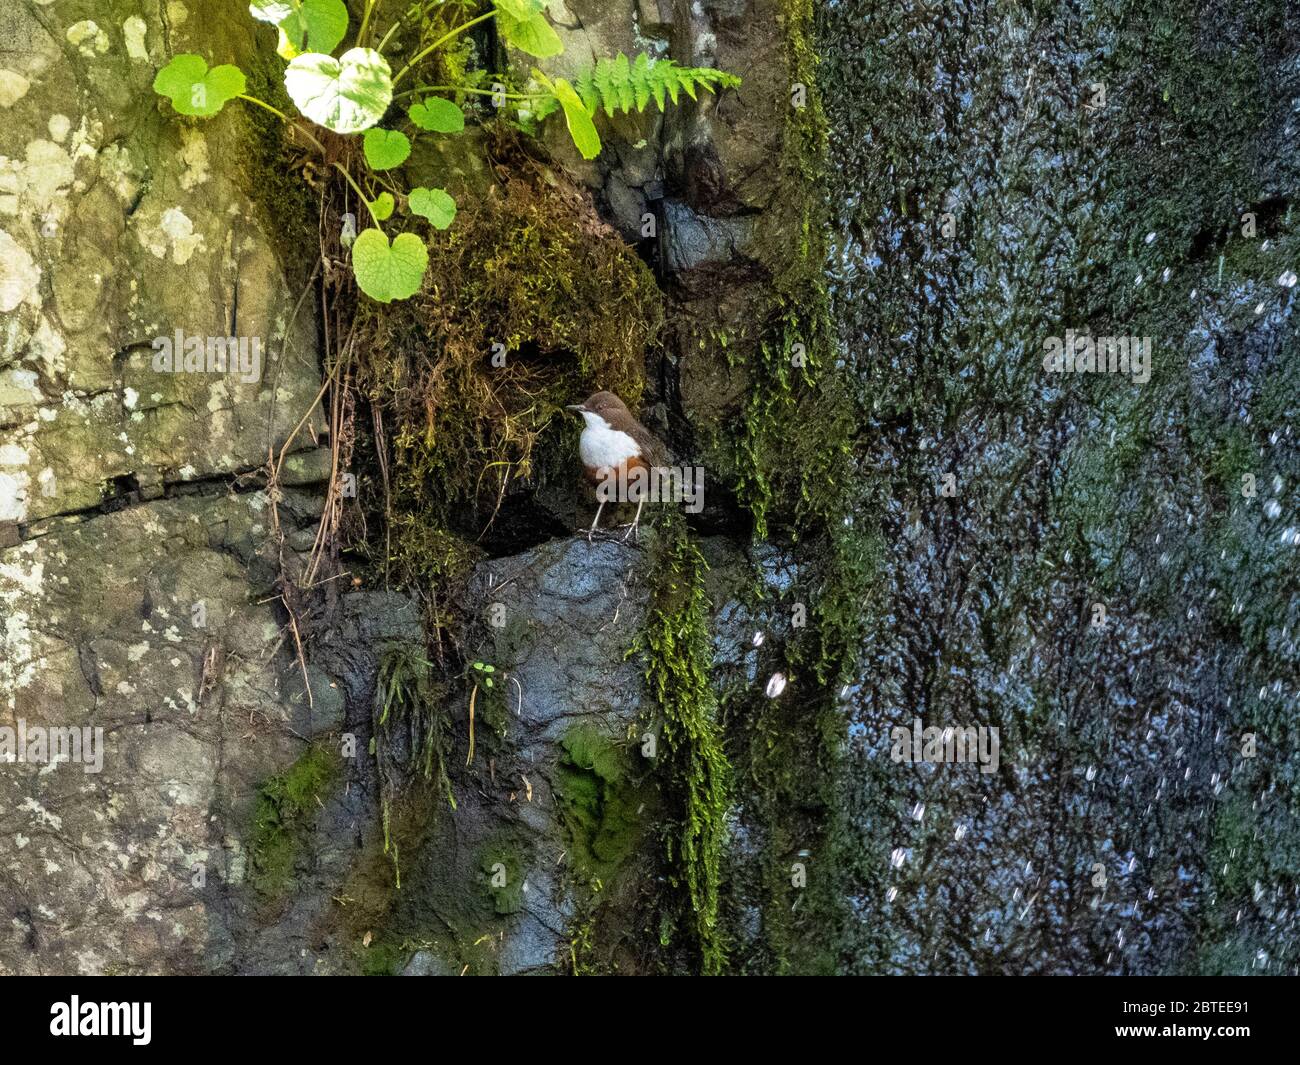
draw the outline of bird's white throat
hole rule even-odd
[[[629,459],[640,454],[640,447],[629,434],[612,428],[602,416],[594,412],[583,410],[582,414],[586,424],[580,438],[579,450],[581,459],[585,466],[599,468],[620,466]]]

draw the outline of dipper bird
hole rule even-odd
[[[620,398],[608,391],[598,391],[581,404],[568,405],[565,409],[581,414],[585,422],[579,445],[579,453],[587,479],[594,485],[618,477],[620,485],[627,485],[633,470],[642,469],[641,491],[637,492],[637,511],[627,535],[637,530],[652,469],[666,465],[667,454],[664,445],[635,418]],[[596,527],[605,501],[602,496],[588,536],[589,543]]]

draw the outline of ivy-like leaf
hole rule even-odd
[[[154,91],[170,99],[175,110],[182,114],[199,117],[210,117],[218,113],[229,100],[245,92],[246,82],[244,74],[238,67],[228,64],[209,69],[205,60],[200,55],[182,54],[175,57],[157,73],[153,85]]]
[[[454,199],[444,190],[440,188],[431,189],[419,187],[410,192],[408,201],[411,212],[429,220],[434,227],[440,230],[446,230],[455,218],[457,207]]]
[[[496,23],[501,37],[510,45],[534,57],[543,58],[559,55],[563,50],[563,43],[540,9],[540,5],[530,0],[493,0],[497,13]]]
[[[418,290],[428,264],[427,248],[419,237],[410,233],[399,234],[390,245],[387,236],[379,228],[368,228],[359,235],[352,249],[353,266],[359,287],[371,298],[385,303],[408,298]]]
[[[369,206],[372,213],[376,220],[382,221],[391,216],[395,206],[394,196],[387,192],[382,192],[374,201],[370,201]]]
[[[294,0],[292,13],[278,23],[281,36],[278,52],[284,59],[292,59],[305,52],[330,53],[337,47],[347,33],[349,19],[347,8],[342,0]]]
[[[521,21],[525,20],[542,10],[543,4],[538,0],[492,0],[494,6],[499,12],[498,17],[505,16]]]
[[[555,97],[563,109],[568,129],[576,147],[585,159],[594,159],[601,151],[601,142],[598,133],[586,106],[568,81],[558,77],[554,82],[553,89]]]
[[[376,50],[354,47],[338,58],[315,52],[305,53],[292,60],[285,72],[285,88],[303,116],[338,133],[355,133],[375,125],[381,120],[392,99],[392,79],[389,64]]]
[[[411,147],[409,139],[399,131],[376,128],[372,128],[365,131],[363,139],[363,148],[366,160],[371,169],[377,171],[389,170],[403,163],[410,156]]]
[[[414,104],[408,111],[408,115],[413,124],[423,130],[445,133],[459,132],[464,129],[465,122],[463,110],[452,101],[437,97],[427,97],[423,102]]]

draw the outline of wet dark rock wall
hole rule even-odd
[[[857,451],[870,502],[862,518],[887,544],[851,731],[853,768],[846,798],[856,834],[847,971],[919,973],[1294,973],[1300,880],[1297,775],[1297,401],[1296,271],[1300,262],[1300,13],[1293,3],[878,3],[854,0],[824,5],[819,18],[836,241],[830,273],[841,348],[857,384],[861,417]],[[1001,767],[895,764],[888,730],[918,718],[928,725],[1000,728]],[[1151,376],[1046,372],[1045,343],[1067,333],[1152,338]]]

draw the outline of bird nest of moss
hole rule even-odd
[[[467,564],[469,528],[487,529],[507,495],[571,466],[575,432],[561,408],[597,389],[612,389],[635,405],[643,389],[647,348],[655,341],[662,315],[659,291],[649,270],[611,227],[600,220],[587,194],[537,160],[514,158],[496,168],[497,182],[462,208],[453,226],[429,239],[430,270],[422,290],[408,302],[383,306],[358,306],[353,383],[373,410],[376,460],[382,473],[387,527],[385,552],[399,580],[419,580],[447,575]],[[447,532],[454,518],[460,537]]]

